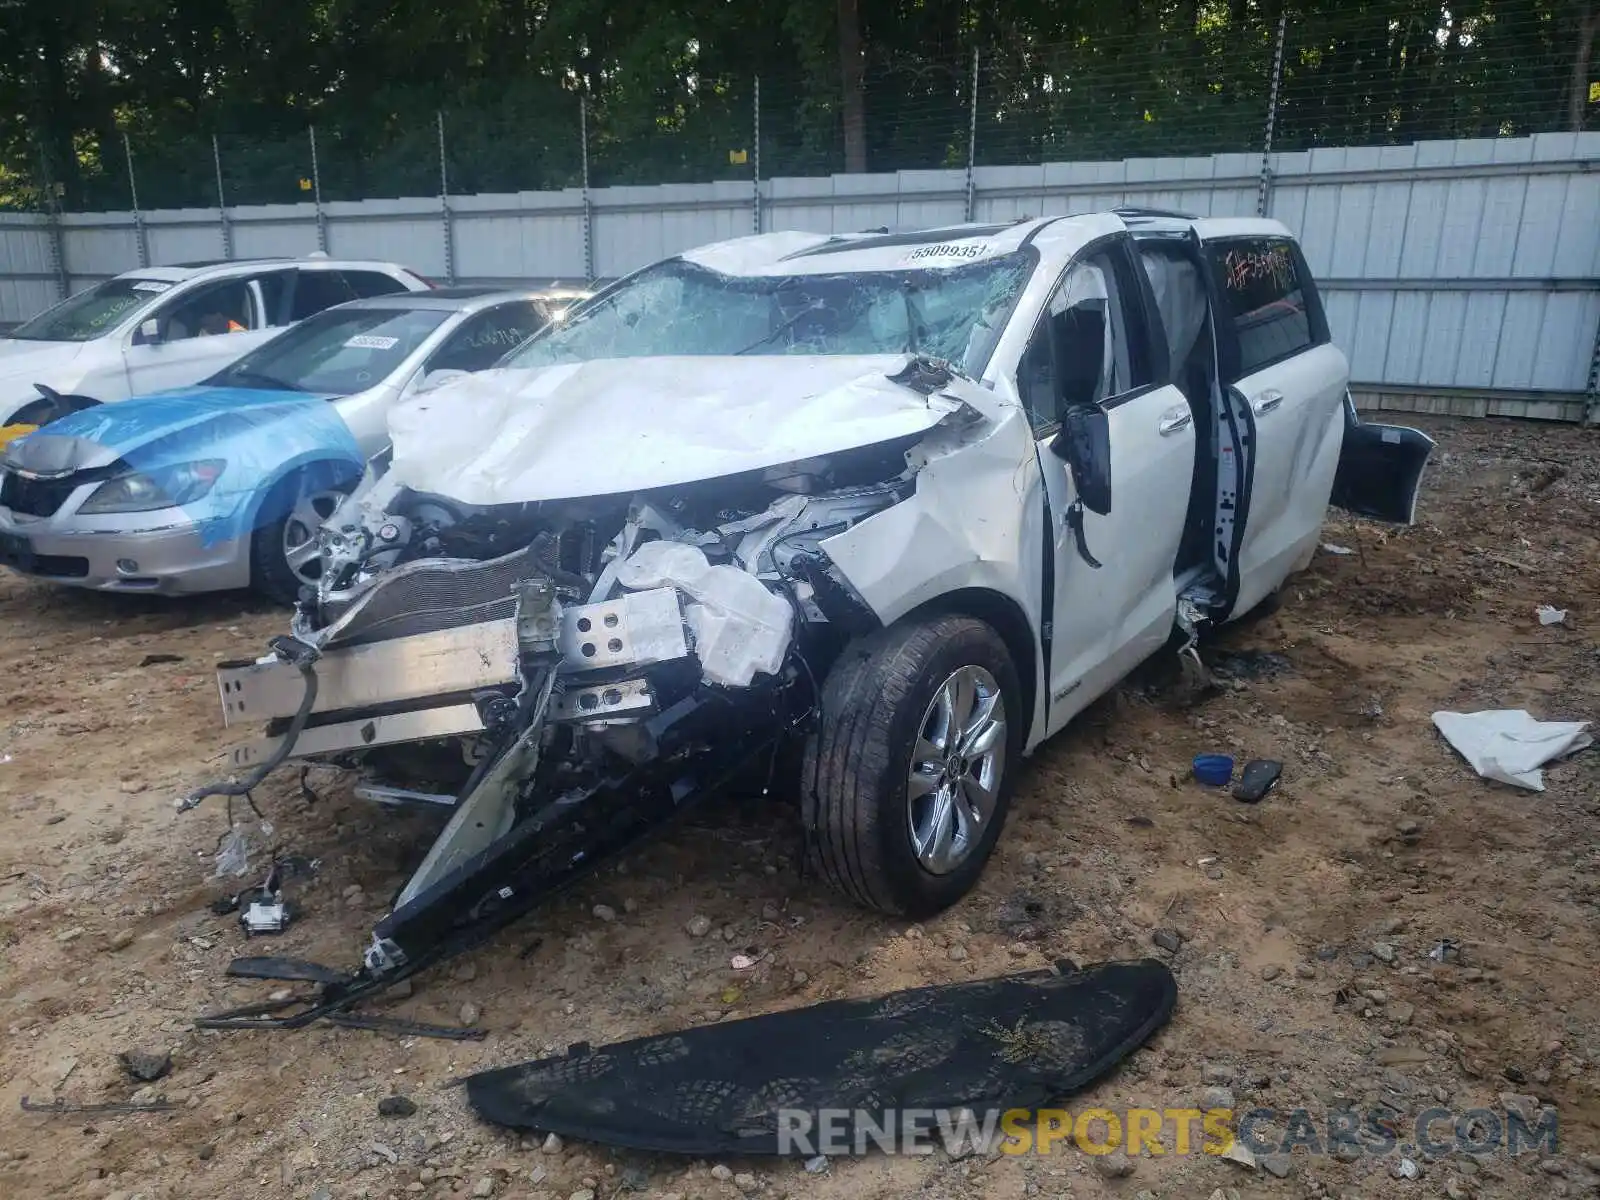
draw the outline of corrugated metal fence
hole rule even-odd
[[[762,230],[853,231],[880,226],[913,227],[1086,211],[1129,205],[1172,208],[1205,215],[1252,215],[1261,207],[1296,231],[1321,282],[1336,339],[1350,356],[1359,399],[1367,406],[1576,420],[1600,415],[1600,131],[1280,153],[1073,163],[770,180],[250,207],[62,215],[0,214],[0,325],[25,319],[67,293],[137,266],[228,257],[300,256],[322,248],[334,256],[398,260],[432,277],[464,283],[607,279],[694,245]]]

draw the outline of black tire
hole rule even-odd
[[[819,725],[807,741],[801,780],[801,810],[809,862],[831,886],[863,905],[897,916],[922,918],[948,907],[968,892],[980,876],[1003,827],[1028,719],[1017,673],[1002,638],[986,623],[960,615],[940,615],[910,621],[881,630],[847,647],[825,680]],[[914,849],[911,826],[914,805],[909,786],[913,752],[937,693],[950,675],[966,667],[980,668],[999,685],[1006,725],[1003,754],[991,811],[957,865],[940,874],[925,868]]]
[[[301,472],[279,482],[263,506],[264,511],[285,514],[252,531],[251,537],[250,560],[252,588],[272,601],[291,606],[298,600],[301,590],[309,581],[296,574],[288,559],[285,549],[286,531],[293,521],[304,525],[303,514],[297,515],[296,504],[307,497],[331,496],[348,492],[348,488],[335,488],[315,481],[309,473]]]

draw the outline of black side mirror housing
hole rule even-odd
[[[1050,444],[1051,451],[1064,461],[1071,472],[1078,497],[1086,509],[1101,515],[1109,514],[1112,502],[1108,413],[1094,405],[1076,405],[1063,412],[1060,429]]]

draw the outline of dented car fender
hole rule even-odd
[[[833,565],[885,625],[951,593],[975,590],[992,593],[1011,603],[1027,619],[1032,663],[1017,663],[1019,671],[1037,680],[1044,678],[1041,643],[1045,531],[1043,483],[1030,424],[1020,408],[979,385],[956,380],[949,392],[981,415],[976,424],[964,427],[955,419],[931,434],[907,455],[916,473],[914,495],[820,543]],[[1044,687],[1035,687],[1025,747],[1029,751],[1044,737]]]

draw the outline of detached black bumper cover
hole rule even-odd
[[[576,1046],[568,1055],[480,1073],[465,1081],[471,1104],[488,1122],[649,1151],[694,1154],[778,1154],[794,1148],[779,1143],[779,1111],[810,1114],[810,1129],[822,1128],[822,1110],[879,1123],[912,1110],[989,1110],[1042,1105],[1082,1088],[1106,1074],[1169,1020],[1176,1001],[1176,981],[1164,963],[1142,960],[1052,971],[898,992],[872,999],[839,1001],[599,1047]],[[855,1145],[854,1125],[844,1141]]]

